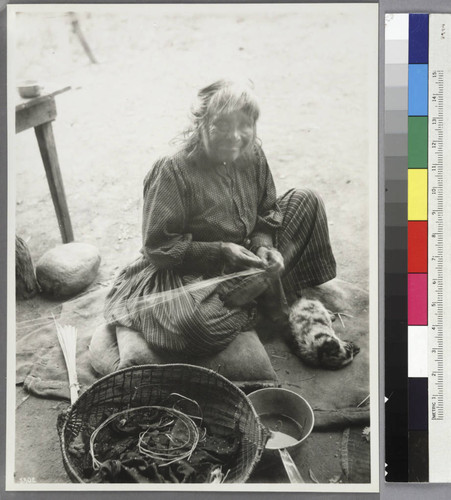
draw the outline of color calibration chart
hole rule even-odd
[[[385,185],[385,312],[386,480],[401,482],[451,482],[451,286],[451,14],[385,14],[385,122],[384,139]]]

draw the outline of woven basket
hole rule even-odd
[[[186,364],[169,364],[165,365],[144,365],[123,369],[107,376],[94,383],[66,412],[60,415],[58,427],[64,466],[72,482],[87,482],[87,478],[83,477],[82,459],[67,452],[69,446],[84,428],[96,428],[105,418],[105,410],[114,408],[118,412],[129,408],[164,404],[165,399],[174,392],[197,401],[202,410],[204,422],[210,428],[211,432],[219,435],[225,434],[232,429],[239,429],[242,435],[241,443],[237,460],[227,475],[225,483],[242,483],[246,481],[260,458],[264,447],[264,430],[252,405],[244,393],[224,377],[209,369]]]

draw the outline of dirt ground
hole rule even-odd
[[[57,97],[58,117],[53,127],[76,241],[97,245],[103,261],[96,282],[105,283],[140,249],[142,180],[156,158],[168,150],[168,143],[183,129],[196,90],[221,76],[250,77],[255,83],[262,110],[258,131],[280,194],[296,185],[316,189],[325,201],[339,277],[368,289],[368,62],[375,51],[368,38],[360,36],[378,21],[359,5],[284,5],[259,6],[154,7],[137,14],[131,6],[121,13],[104,9],[79,13],[81,27],[99,64],[90,64],[63,11],[18,14],[16,21],[15,80],[36,79],[48,88],[70,85],[72,90]],[[16,233],[26,240],[35,261],[48,249],[62,243],[34,132],[30,131],[16,135],[11,166],[15,168]],[[61,462],[54,461],[58,443],[41,430],[68,404],[29,397],[18,386],[16,406],[16,481],[67,482]],[[40,297],[17,304],[17,322],[35,318],[56,304]]]

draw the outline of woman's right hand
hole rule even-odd
[[[255,267],[259,268],[263,268],[263,261],[249,250],[242,246],[234,243],[221,243],[222,256],[226,264],[226,266],[235,270],[251,268]]]

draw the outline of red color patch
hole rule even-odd
[[[428,261],[427,262],[428,254],[428,225],[427,221],[408,221],[408,273],[427,273]]]

